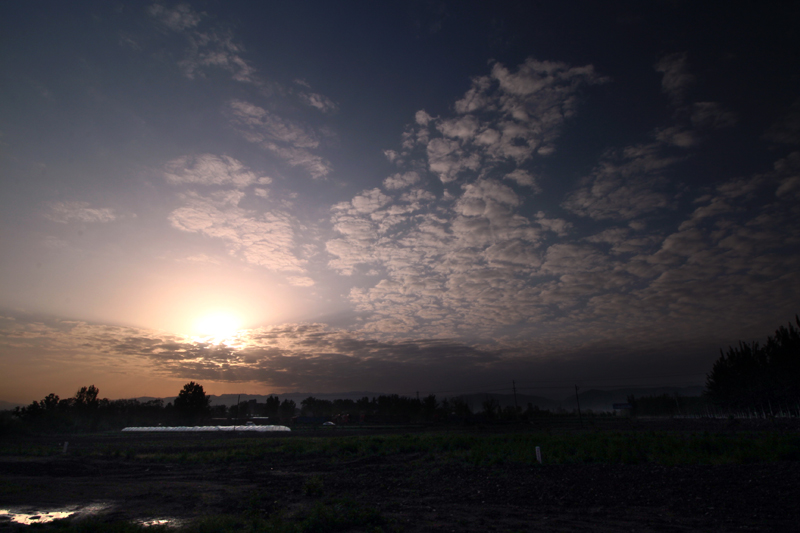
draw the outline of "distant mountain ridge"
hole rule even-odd
[[[25,405],[16,402],[0,401],[0,410],[12,410],[17,407],[21,407]]]

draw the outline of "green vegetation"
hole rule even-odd
[[[141,441],[93,447],[87,443],[71,452],[75,456],[96,456],[152,463],[219,464],[265,460],[275,465],[305,461],[343,463],[363,458],[403,455],[413,456],[412,461],[437,464],[456,463],[483,466],[502,464],[537,465],[535,446],[541,446],[544,464],[608,463],[615,464],[727,464],[800,460],[800,436],[776,431],[749,432],[585,431],[581,432],[538,432],[494,435],[467,433],[434,433],[411,435],[353,436],[341,437],[294,437],[278,439],[176,439],[168,441]],[[44,447],[15,446],[6,441],[0,451],[1,455],[56,456],[62,452],[58,446]],[[318,496],[324,493],[321,479],[311,477],[303,489],[306,494]]]

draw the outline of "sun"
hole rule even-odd
[[[241,327],[241,320],[234,314],[227,312],[215,312],[204,316],[198,319],[194,325],[194,331],[198,336],[210,341],[217,343],[226,341],[235,338]]]

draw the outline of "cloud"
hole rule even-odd
[[[775,166],[775,170],[780,180],[779,185],[774,194],[779,197],[791,196],[800,197],[800,152],[792,152],[787,157],[776,162]]]
[[[516,169],[509,173],[504,176],[505,179],[509,179],[515,181],[518,185],[529,187],[538,193],[540,191],[535,178],[530,172],[522,169]]]
[[[336,391],[362,389],[368,386],[390,392],[401,386],[443,386],[451,380],[503,362],[501,352],[471,346],[451,340],[423,340],[396,342],[380,342],[346,330],[334,330],[322,324],[289,324],[240,331],[237,337],[226,343],[216,344],[151,330],[89,323],[81,321],[57,321],[18,316],[16,320],[0,320],[0,346],[3,352],[30,353],[33,348],[38,357],[47,359],[49,365],[58,368],[62,365],[111,365],[131,375],[162,376],[203,382],[209,388],[209,383],[256,383],[274,390]]]
[[[770,141],[788,144],[800,144],[800,99],[793,102],[788,112],[781,118],[771,125],[769,129],[764,133],[764,138]]]
[[[248,262],[274,271],[295,272],[305,272],[304,265],[306,261],[297,256],[300,252],[296,237],[298,223],[292,216],[278,209],[262,213],[240,207],[239,203],[245,194],[240,191],[222,191],[206,196],[191,192],[182,195],[183,205],[170,213],[169,220],[172,226],[181,231],[201,233],[209,237],[222,239],[228,244],[230,251]]]
[[[738,120],[736,114],[725,110],[719,103],[713,102],[697,102],[692,105],[691,123],[697,128],[704,129],[718,129],[730,127],[736,124]]]
[[[480,156],[476,153],[469,153],[461,149],[461,145],[457,140],[442,139],[438,138],[432,140],[427,147],[427,155],[430,171],[437,174],[442,182],[445,183],[455,180],[458,174],[466,170],[476,171],[480,165]]]
[[[383,183],[383,186],[388,189],[400,189],[408,187],[420,181],[420,177],[418,173],[414,171],[410,171],[405,173],[398,173],[386,178]]]
[[[327,250],[334,257],[328,265],[343,274],[352,275],[361,272],[384,273],[384,278],[367,289],[351,289],[350,298],[357,310],[366,314],[363,329],[377,335],[430,335],[434,337],[484,333],[522,320],[525,281],[541,262],[538,244],[550,229],[515,213],[522,201],[512,189],[498,181],[484,179],[462,185],[462,194],[453,201],[437,199],[435,195],[417,189],[392,197],[376,189],[364,191],[351,202],[339,204],[333,210],[332,222],[340,237],[327,242]]]
[[[659,209],[670,207],[672,203],[670,195],[664,190],[665,181],[661,178],[663,171],[680,160],[679,156],[666,156],[661,143],[652,143],[644,145],[631,146],[619,151],[608,151],[591,175],[583,179],[581,185],[567,197],[562,206],[572,213],[599,220],[610,219],[632,219]]]
[[[211,185],[232,186],[236,188],[243,188],[256,183],[265,185],[271,183],[271,179],[264,176],[260,177],[245,166],[240,161],[228,156],[217,156],[210,154],[202,154],[195,156],[182,156],[167,163],[164,174],[167,181],[172,184]]]
[[[565,63],[542,61],[530,57],[514,71],[499,63],[493,64],[489,75],[476,77],[464,97],[455,103],[456,116],[435,118],[423,110],[416,112],[415,122],[404,134],[403,151],[389,150],[385,152],[390,161],[401,162],[409,160],[417,150],[423,149],[429,170],[445,184],[462,178],[469,179],[486,174],[497,166],[521,165],[536,157],[548,156],[555,151],[555,142],[564,124],[577,110],[579,92],[585,86],[603,83],[608,79],[596,74],[592,66],[571,67]]]
[[[794,305],[772,280],[782,278],[796,297],[800,288],[792,267],[797,261],[789,229],[798,226],[790,207],[799,183],[793,157],[778,162],[773,173],[728,180],[705,192],[675,179],[676,168],[702,140],[701,133],[732,126],[736,117],[712,101],[686,105],[672,118],[675,122],[654,130],[649,141],[606,150],[592,170],[562,201],[561,208],[535,203],[534,194],[541,192],[530,161],[543,156],[541,145],[553,145],[567,118],[576,111],[578,88],[604,80],[591,69],[530,60],[513,71],[495,63],[489,76],[476,77],[466,95],[455,104],[455,115],[434,117],[419,111],[402,137],[400,148],[385,153],[402,171],[384,181],[383,189],[368,189],[331,209],[331,221],[337,236],[326,243],[330,268],[357,279],[348,297],[361,318],[357,331],[385,340],[427,336],[431,338],[490,339],[503,346],[521,346],[534,337],[566,351],[595,343],[613,344],[620,334],[635,343],[674,342],[714,329],[735,332],[732,324],[749,328],[738,311],[759,287],[758,307],[774,317]],[[668,82],[664,89],[680,96],[688,85],[683,55],[661,61]],[[407,185],[402,173],[407,165],[416,171],[424,164],[444,185],[443,190],[421,180]],[[510,131],[520,139],[510,148],[503,144]],[[575,217],[589,217],[591,224],[576,221]],[[770,309],[770,297],[781,303]]]
[[[679,126],[670,126],[672,127],[661,128],[656,131],[656,139],[666,144],[684,148],[689,148],[699,143],[699,138],[693,130],[683,128]]]
[[[74,201],[68,201],[64,202],[55,202],[49,205],[49,210],[43,215],[48,219],[55,222],[66,224],[71,222],[96,223],[110,222],[116,220],[118,217],[114,210],[110,208],[92,208],[88,202]]]
[[[290,276],[286,279],[291,285],[299,287],[309,287],[315,285],[314,280],[306,276]]]
[[[427,126],[433,119],[433,117],[423,110],[421,110],[416,112],[415,117],[416,123],[422,126]]]
[[[305,92],[300,93],[300,98],[304,103],[325,113],[332,113],[338,111],[338,105],[334,102],[325,96],[317,93]]]
[[[171,9],[157,3],[148,8],[148,13],[164,27],[185,37],[188,47],[185,56],[178,64],[184,75],[191,80],[202,74],[206,68],[219,68],[230,72],[234,80],[242,82],[260,84],[255,74],[255,69],[242,56],[243,46],[235,42],[229,32],[213,27],[201,32],[199,28],[204,16],[194,10],[187,4],[179,4]]]
[[[168,219],[172,227],[182,231],[202,234],[225,242],[230,253],[249,263],[278,272],[304,273],[306,260],[301,258],[304,253],[298,238],[301,226],[296,218],[281,208],[272,208],[265,211],[244,208],[239,204],[248,196],[251,185],[253,195],[266,201],[269,195],[265,186],[271,183],[271,178],[260,176],[234,158],[209,154],[181,157],[165,164],[164,176],[166,181],[175,184],[194,186],[217,186],[215,190],[189,189],[180,195],[181,205],[171,212]],[[306,278],[294,276],[302,284]]]
[[[689,73],[687,66],[686,53],[674,53],[663,57],[654,67],[656,71],[663,73],[662,82],[662,89],[670,98],[676,104],[680,104],[684,99],[689,87],[694,83],[695,79],[693,75]]]
[[[229,105],[235,124],[252,132],[253,138],[261,140],[267,139],[282,142],[297,148],[315,148],[319,146],[319,142],[314,133],[297,122],[282,118],[246,101],[232,100]]]
[[[172,9],[169,9],[159,4],[153,4],[147,10],[150,15],[172,30],[178,32],[187,30],[196,27],[200,22],[202,16],[196,12],[187,4],[179,4]]]
[[[325,177],[332,169],[330,162],[310,151],[319,147],[320,143],[318,136],[313,130],[296,121],[281,117],[249,102],[241,100],[231,100],[228,105],[233,127],[248,141],[254,143],[278,156],[291,166],[303,168],[315,179]]]
[[[518,325],[543,314],[541,306],[535,303],[536,288],[528,280],[540,273],[544,255],[542,245],[547,239],[568,234],[572,225],[564,219],[540,213],[532,219],[520,214],[525,199],[491,174],[510,180],[532,192],[540,191],[532,173],[520,164],[550,154],[564,122],[575,113],[580,88],[605,81],[591,66],[579,67],[530,59],[513,71],[495,62],[489,76],[475,78],[467,94],[455,104],[456,116],[435,118],[423,111],[416,112],[415,123],[403,135],[402,151],[386,150],[387,158],[399,165],[422,156],[429,170],[444,184],[461,181],[459,188],[447,188],[442,196],[418,188],[401,194],[399,190],[417,184],[418,170],[400,173],[384,181],[385,192],[375,189],[362,192],[353,199],[332,209],[332,223],[339,236],[328,241],[329,266],[345,276],[369,272],[384,276],[370,287],[352,289],[349,296],[357,311],[364,313],[363,329],[377,335],[427,334],[434,337],[490,335],[503,328]]]
[[[221,262],[220,260],[214,257],[202,253],[186,257],[185,261],[196,263],[203,263],[219,265]]]

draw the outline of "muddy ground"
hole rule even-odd
[[[266,460],[220,464],[169,463],[93,455],[63,455],[36,457],[7,453],[0,457],[0,509],[42,510],[93,503],[107,505],[101,513],[103,520],[137,520],[161,518],[189,518],[211,514],[259,513],[264,516],[279,512],[291,515],[318,502],[345,497],[379,511],[389,524],[386,529],[400,531],[557,531],[562,532],[609,531],[664,532],[681,531],[800,531],[800,461],[768,464],[668,466],[650,465],[498,465],[491,468],[451,462],[443,463],[426,454],[400,453],[384,456],[372,456],[342,463],[318,456],[276,456]],[[70,449],[95,448],[104,437],[71,437]],[[55,441],[52,437],[34,439],[37,446]],[[0,522],[0,530],[9,530],[13,527],[7,519]]]

